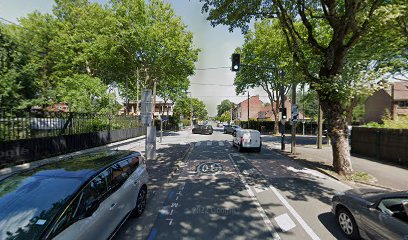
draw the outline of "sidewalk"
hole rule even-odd
[[[397,190],[408,190],[408,169],[380,162],[375,160],[360,156],[352,156],[351,158],[353,170],[356,172],[364,172],[375,178],[374,184]],[[315,137],[313,141],[305,142],[305,138],[313,139],[311,136],[303,137],[305,136],[297,136],[297,141],[301,142],[303,145],[298,144],[296,147],[296,158],[303,159],[311,162],[324,164],[325,165],[332,166],[332,151],[331,146],[324,144],[322,149],[317,149],[316,145],[312,142],[315,142]],[[271,144],[270,146],[276,149],[280,149],[280,141],[279,137],[264,136],[270,140],[265,142]],[[290,153],[291,144],[286,144],[285,147],[285,152]],[[286,143],[290,142],[290,137],[288,137]]]

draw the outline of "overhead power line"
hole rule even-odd
[[[211,67],[207,68],[200,68],[194,69],[199,71],[206,70],[210,70],[225,69],[229,69],[232,67]]]

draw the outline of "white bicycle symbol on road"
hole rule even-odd
[[[207,163],[202,163],[197,166],[196,171],[200,173],[207,174],[214,174],[223,170],[223,167],[221,163],[213,162],[209,162]]]

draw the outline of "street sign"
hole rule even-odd
[[[298,111],[298,106],[295,104],[292,105],[291,115],[292,117],[291,116],[292,121],[296,122],[298,119],[299,112]]]
[[[164,114],[161,118],[163,122],[169,121],[168,120],[168,116],[164,116]]]

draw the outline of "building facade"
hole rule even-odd
[[[366,123],[371,122],[377,122],[381,123],[384,116],[389,115],[393,120],[399,116],[408,116],[408,83],[396,82],[391,84],[387,88],[378,90],[369,97],[367,99],[365,105],[365,113],[364,120]]]

